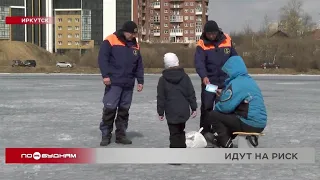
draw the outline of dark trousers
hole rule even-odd
[[[170,124],[168,123],[169,130],[170,134],[169,141],[170,139],[170,148],[186,148],[186,143],[185,130],[184,132],[186,123],[174,124]]]
[[[256,128],[248,125],[244,123],[234,114],[225,114],[215,111],[210,111],[208,115],[206,121],[207,126],[211,126],[211,129],[212,133],[216,133],[216,137],[219,144],[224,147],[230,140],[235,138],[237,136],[232,134],[234,132],[240,132],[238,131],[247,132],[255,132],[259,133],[263,131],[265,129],[263,128]]]
[[[126,131],[128,127],[129,111],[131,105],[133,93],[133,88],[124,88],[117,86],[106,86],[104,95],[103,100],[104,107],[103,110],[102,120],[100,124],[100,129],[102,133],[102,136],[107,136],[111,137],[112,135],[113,127],[114,121],[116,126],[116,130],[115,132],[116,136],[120,138],[126,136]]]
[[[203,134],[210,131],[210,126],[209,124],[205,123],[207,118],[206,117],[210,111],[211,112],[213,110],[213,106],[214,102],[216,99],[216,95],[213,93],[212,93],[205,91],[205,85],[202,84],[201,87],[201,104],[200,111],[201,109],[200,122],[200,128],[203,127],[202,135]]]

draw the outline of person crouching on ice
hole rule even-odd
[[[232,56],[227,61],[221,69],[228,75],[228,78],[225,82],[225,89],[216,91],[219,97],[220,95],[219,101],[216,103],[213,111],[209,112],[206,123],[212,127],[211,131],[213,134],[213,144],[219,147],[226,148],[232,148],[233,146],[232,140],[236,137],[231,133],[236,132],[252,132],[261,133],[267,125],[267,113],[263,97],[260,88],[252,77],[248,74],[246,66],[243,60],[240,56]]]
[[[162,121],[166,118],[170,134],[170,148],[186,148],[186,142],[185,131],[184,131],[186,123],[190,117],[191,114],[192,118],[196,117],[197,104],[196,100],[195,91],[193,85],[189,76],[185,72],[183,68],[179,67],[179,60],[175,53],[166,53],[164,56],[164,62],[165,68],[162,73],[162,75],[159,79],[157,87],[157,110],[159,117],[160,121]]]

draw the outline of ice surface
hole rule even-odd
[[[26,179],[41,180],[51,179],[56,180],[66,179],[81,180],[173,180],[177,179],[208,180],[216,179],[223,180],[237,179],[282,180],[320,180],[320,122],[319,118],[320,102],[320,76],[255,76],[264,94],[268,110],[269,119],[268,126],[265,131],[266,135],[260,139],[261,147],[316,147],[316,164],[306,165],[281,164],[241,165],[222,165],[218,164],[206,165],[185,165],[181,166],[159,165],[28,165],[3,165],[4,151],[0,151],[0,180],[22,180]],[[11,147],[98,147],[100,139],[100,132],[98,128],[101,116],[102,106],[101,100],[104,88],[99,75],[65,75],[1,74],[0,79],[0,148]],[[130,113],[129,135],[134,142],[130,147],[168,147],[168,130],[165,122],[158,121],[156,111],[156,87],[159,75],[146,75],[144,91],[140,93],[135,92],[133,103]],[[187,125],[187,131],[198,131],[199,117],[189,121]],[[198,101],[200,104],[200,79],[195,75],[191,75],[196,89]],[[113,143],[109,147],[124,147]]]

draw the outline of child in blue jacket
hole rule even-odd
[[[238,131],[251,132],[255,132],[259,133],[263,131],[267,123],[267,114],[266,109],[261,91],[254,79],[249,75],[245,64],[243,60],[240,56],[231,56],[221,69],[228,75],[228,78],[225,82],[225,88],[217,92],[218,96],[220,96],[219,101],[215,105],[214,110],[210,112],[206,120],[207,125],[211,125],[212,129],[211,129],[214,134],[216,142],[215,142],[219,147],[228,148],[232,148],[233,146],[232,139],[234,138],[232,133]]]

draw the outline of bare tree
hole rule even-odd
[[[264,19],[261,25],[260,32],[262,34],[267,38],[270,32],[269,26],[270,24],[270,20],[268,15],[266,14],[264,17]]]
[[[290,0],[287,4],[280,9],[280,29],[285,31],[290,35],[295,37],[304,34],[305,31],[309,31],[314,25],[312,22],[311,16],[304,12],[302,7],[303,5],[302,1],[296,0]]]
[[[252,35],[253,33],[254,35],[254,32],[250,25],[250,23],[251,22],[247,21],[246,22],[243,26],[243,35],[248,36]]]

